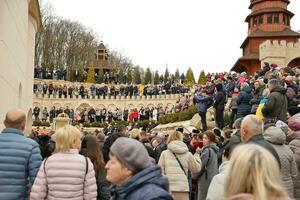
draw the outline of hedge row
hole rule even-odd
[[[177,113],[164,115],[165,116],[160,117],[159,122],[161,124],[165,124],[177,122],[184,121],[192,119],[195,114],[198,113],[198,110],[196,105],[193,106],[183,111]]]
[[[41,126],[50,127],[51,126],[50,122],[47,122],[46,120],[46,122],[38,120],[37,120],[33,121],[32,127],[33,126]]]

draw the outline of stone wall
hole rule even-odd
[[[68,107],[76,110],[81,109],[85,107],[102,108],[106,107],[109,111],[117,107],[122,109],[127,108],[129,109],[134,108],[139,108],[143,106],[155,107],[160,106],[171,108],[175,105],[180,96],[179,94],[170,94],[172,95],[167,95],[145,96],[131,96],[133,97],[127,96],[128,97],[122,96],[114,96],[106,97],[100,96],[100,98],[94,98],[82,99],[81,96],[76,97],[72,98],[68,97],[69,98],[54,98],[52,94],[50,97],[47,95],[33,95],[33,106],[43,107],[47,107],[48,112],[52,106],[59,107],[64,107],[68,106]]]
[[[278,40],[274,40],[272,41],[268,40],[266,41],[260,45],[260,51],[259,55],[262,67],[263,66],[265,61],[271,64],[274,63],[278,65],[280,67],[284,67],[288,66],[290,62],[297,58],[300,58],[300,44],[299,42],[295,43],[289,42],[288,44],[287,42],[283,40],[279,42]]]

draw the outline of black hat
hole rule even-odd
[[[183,127],[180,127],[175,130],[182,133],[183,133],[184,130]]]

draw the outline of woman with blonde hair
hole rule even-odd
[[[188,171],[190,171],[193,173],[198,173],[201,168],[201,162],[198,153],[193,156],[189,151],[187,145],[183,141],[183,134],[177,131],[175,131],[170,133],[167,142],[167,150],[163,151],[159,159],[158,165],[161,165],[163,175],[167,176],[170,184],[170,190],[175,200],[189,200],[189,192]]]
[[[81,134],[79,130],[73,126],[67,126],[57,130],[54,136],[56,144],[56,153],[44,160],[40,168],[31,190],[30,199],[34,200],[55,199],[63,199],[86,200],[96,200],[97,192],[96,180],[93,165],[89,158],[79,155],[79,150],[81,147]]]
[[[279,167],[273,155],[263,148],[257,145],[253,144],[246,144],[238,147],[234,150],[231,158],[230,163],[228,174],[225,181],[225,197],[229,200],[238,200],[242,199],[257,200],[290,200],[282,185]]]

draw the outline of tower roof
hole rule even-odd
[[[266,1],[275,1],[273,0],[250,0],[250,4],[249,9],[253,9],[252,8],[255,4],[260,3]],[[288,0],[279,0],[285,2],[288,4],[291,2]]]
[[[287,28],[282,31],[271,32],[263,31],[259,29],[258,29],[249,35],[244,41],[241,46],[241,48],[244,48],[246,45],[250,37],[251,38],[264,38],[281,37],[285,37],[290,36],[288,37],[295,36],[300,38],[300,33],[299,33]]]
[[[98,46],[97,49],[101,49],[105,50],[106,49],[105,45],[101,42]]]

